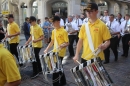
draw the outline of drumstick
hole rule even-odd
[[[79,64],[82,64],[77,60],[75,61]]]
[[[54,49],[54,50],[58,50],[56,49],[60,48],[60,46]],[[47,53],[50,53],[54,51],[52,50]],[[65,43],[61,44],[63,45],[67,44]]]

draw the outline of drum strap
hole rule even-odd
[[[32,42],[34,39],[34,29],[32,25]]]
[[[54,30],[54,37],[55,49],[53,49],[57,51],[55,52],[58,52],[58,43],[56,37],[56,30]]]
[[[90,29],[87,22],[85,25],[86,30],[86,34],[88,39],[89,46],[91,50],[92,51],[94,56],[96,57],[101,51],[101,49],[98,49],[96,53],[95,51],[92,39],[90,32]]]

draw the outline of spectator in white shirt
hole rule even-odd
[[[118,13],[117,18],[115,19],[118,23],[119,22],[120,25],[124,20],[124,17],[123,19],[121,13]],[[118,48],[119,46],[119,42],[120,44],[121,36],[118,41]]]
[[[59,16],[61,19],[60,20],[60,26],[63,26],[64,28],[65,23],[64,25],[64,21],[60,16],[60,14],[61,13],[57,12],[56,11],[55,16]]]
[[[88,22],[88,18],[87,17],[83,20],[83,24],[87,23]]]
[[[112,13],[109,18],[109,22],[108,20],[107,25],[109,27],[112,37],[110,40],[110,45],[105,51],[104,49],[105,59],[104,65],[105,64],[109,63],[110,54],[110,50],[109,49],[111,48],[113,52],[115,57],[115,61],[119,60],[118,59],[118,53],[117,49],[118,39],[120,35],[120,31],[119,26],[120,24],[116,21],[114,20],[114,16]]]
[[[75,18],[74,22],[76,23],[78,27],[81,27],[82,23],[82,20],[81,20],[79,15],[76,15]]]
[[[81,13],[80,18],[82,21],[85,19],[85,16],[82,14]]]
[[[81,26],[82,26],[83,22],[80,18],[80,16],[78,15],[75,16],[76,19],[74,21],[77,25],[79,27],[79,31]],[[78,34],[77,32],[76,42],[77,44],[79,37],[78,39]]]
[[[77,15],[72,15],[73,19],[72,21],[75,22],[76,18],[75,16]]]
[[[122,56],[124,57],[128,57],[129,46],[128,43],[130,38],[130,34],[127,30],[128,27],[126,26],[129,25],[130,20],[128,19],[130,19],[130,15],[128,14],[125,15],[125,20],[122,22],[120,26],[122,39],[122,43],[123,47],[122,45],[123,49],[123,53]]]
[[[104,15],[103,19],[104,23],[108,22],[109,20],[109,15],[107,9],[105,12],[104,10]]]
[[[120,25],[124,20],[124,17],[123,19],[121,13],[118,13],[116,21],[118,21]]]
[[[74,56],[74,52],[73,45],[75,39],[76,41],[76,36],[79,29],[78,28],[77,24],[74,22],[73,21],[73,17],[72,16],[68,16],[68,23],[66,23],[66,29],[68,33],[69,37],[69,46],[68,47],[70,55],[69,58],[73,57]]]

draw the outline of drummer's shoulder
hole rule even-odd
[[[53,33],[55,29],[53,29],[52,32]]]
[[[12,54],[6,49],[5,48],[1,48],[0,51],[1,53],[0,54],[1,60],[3,57],[3,61],[9,59],[13,59],[14,58]]]
[[[98,26],[105,28],[103,27],[107,27],[107,26],[104,22],[100,21],[98,25],[100,25]],[[107,21],[107,23],[108,23],[108,22]]]
[[[100,26],[105,26],[106,24],[104,22],[99,19],[99,23],[98,24],[102,25]],[[107,21],[106,23],[108,23]]]
[[[66,29],[62,28],[62,31],[66,33],[67,33]]]

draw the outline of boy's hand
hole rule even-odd
[[[45,55],[48,51],[46,48],[44,51],[44,53]]]
[[[38,40],[33,40],[33,43],[36,43],[37,41]]]

